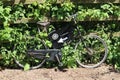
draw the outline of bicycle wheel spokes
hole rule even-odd
[[[90,35],[86,37],[84,37],[84,40],[80,42],[79,41],[76,45],[75,48],[76,51],[74,52],[78,53],[79,58],[78,56],[77,60],[78,64],[82,66],[82,67],[91,68],[97,67],[102,63],[104,62],[107,56],[107,47],[105,42],[99,37],[95,35]]]

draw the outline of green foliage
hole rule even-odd
[[[36,20],[41,20],[41,21],[47,17],[54,20],[63,20],[67,19],[70,20],[67,17],[74,13],[78,12],[77,19],[78,20],[101,20],[110,18],[111,16],[120,17],[120,7],[119,5],[109,4],[100,4],[96,6],[89,7],[88,5],[76,4],[78,5],[71,3],[73,2],[68,2],[71,0],[66,0],[66,2],[59,4],[51,4],[56,2],[56,0],[49,0],[42,4],[40,4],[36,2],[33,3],[28,5],[23,5],[22,3],[12,6],[5,6],[0,0],[0,22],[4,24],[2,25],[4,26],[0,25],[0,57],[2,54],[2,58],[0,62],[3,66],[15,66],[13,59],[13,57],[15,57],[17,56],[17,58],[24,57],[22,56],[18,57],[17,55],[22,53],[25,53],[26,48],[27,49],[26,45],[29,44],[36,46],[37,46],[38,50],[42,44],[39,42],[42,38],[45,42],[45,44],[47,47],[51,47],[52,45],[52,43],[47,39],[48,33],[47,33],[43,31],[39,33],[37,33],[37,28],[35,24],[29,24],[31,25],[25,24],[10,25],[10,22],[14,22],[23,18],[32,18]],[[120,45],[120,37],[116,37],[112,35],[111,34],[115,32],[119,32],[120,30],[120,29],[118,26],[119,23],[115,24],[111,23],[103,24],[99,24],[95,25],[92,23],[91,22],[92,25],[87,24],[85,23],[80,29],[82,33],[89,33],[94,31],[106,41],[109,49],[109,53],[108,58],[106,62],[109,64],[112,64],[115,68],[120,70]],[[64,66],[69,67],[75,67],[77,66],[76,63],[75,59],[74,59],[77,55],[74,54],[74,46],[72,45],[65,45],[62,50],[63,56],[62,60],[64,64]],[[23,70],[28,70],[30,66],[27,62]],[[52,31],[53,28],[49,28],[49,32]],[[35,38],[33,39],[29,36],[35,36]],[[17,45],[20,45],[15,49],[13,48]],[[95,26],[96,27],[91,27],[91,26]],[[32,39],[32,41],[29,40]]]
[[[2,3],[1,5],[0,3],[0,19],[3,23],[4,26],[9,26],[9,23],[8,23],[10,20],[11,15],[10,14],[11,9],[10,6],[8,6],[4,8]]]
[[[59,5],[61,6],[57,6],[57,5],[52,7],[52,11],[51,9],[52,13],[52,18],[55,19],[62,20],[68,18],[66,17],[73,13],[75,6],[73,3],[69,2],[70,3],[63,3]]]
[[[120,36],[119,35],[120,29],[119,25],[118,27],[119,21],[118,23],[114,23],[110,22],[112,23],[109,22],[109,24],[105,24],[99,25],[97,30],[101,36],[102,37],[104,38],[108,46],[108,50],[109,48],[108,52],[109,51],[107,60],[106,61],[107,63],[112,65],[115,69],[120,70],[120,60],[119,62],[120,56],[120,48],[119,50],[120,46]]]
[[[82,6],[78,6],[78,11],[79,9],[78,14],[79,12],[78,19],[79,20],[102,20],[110,18],[112,16],[114,16],[119,17],[120,9],[120,7],[112,4],[103,4],[105,5],[101,5],[100,8],[97,8],[93,7],[92,9],[88,7],[86,8],[85,6],[85,8]]]
[[[120,14],[120,7],[118,6],[116,6],[112,4],[104,4],[106,5],[102,5],[101,7],[103,11],[111,15],[118,16],[119,17],[120,16],[119,12]]]
[[[26,63],[24,69],[24,71],[26,71],[30,69],[30,65]]]
[[[0,61],[3,66],[7,66],[13,64],[13,61],[12,54],[11,50],[10,50],[5,47],[1,47],[0,52],[2,53],[0,55],[2,55],[2,62]]]
[[[26,10],[25,12],[24,6],[21,2],[20,4],[13,6],[15,7],[11,7],[12,9],[11,14],[12,12],[11,17],[11,21],[13,21],[13,22],[17,20],[25,17]]]
[[[3,6],[2,2],[0,5],[0,18],[1,20],[4,24],[4,26],[9,26],[9,22],[14,22],[19,19],[26,18],[32,18],[36,20],[41,20],[45,19],[46,21],[46,17],[50,17],[50,19],[57,20],[63,20],[67,18],[67,16],[71,16],[70,15],[75,13],[77,12],[79,13],[77,17],[78,20],[101,20],[110,18],[112,16],[119,17],[120,15],[120,7],[118,5],[108,4],[103,4],[99,5],[99,8],[95,6],[90,7],[87,5],[82,5],[80,4],[76,5],[71,2],[67,1],[63,3],[56,5],[54,3],[54,5],[49,1],[46,2],[42,4],[38,4],[40,3],[35,2],[31,4],[27,5],[26,6],[21,3],[13,6]]]
[[[109,46],[110,52],[110,53],[108,57],[109,61],[108,59],[109,63],[110,63],[116,68],[114,69],[119,69],[120,71],[120,66],[119,62],[120,64],[119,58],[120,60],[120,48],[119,50],[120,46],[120,38],[115,37],[114,36],[113,41],[116,41],[114,42],[116,43],[112,42],[110,48]]]
[[[69,67],[70,68],[71,67],[76,68],[77,67],[76,62],[76,58],[75,60],[76,56],[74,53],[74,46],[69,45],[65,45],[64,49],[63,47],[62,50],[63,56],[62,61],[65,67]]]
[[[14,40],[10,37],[12,36],[10,35],[13,29],[8,27],[2,30],[0,30],[0,42],[4,42],[8,40],[8,41],[12,42],[10,41]]]
[[[27,12],[26,11],[26,15],[28,18],[32,18],[31,17],[38,20],[42,20],[44,17],[49,16],[51,5],[50,3],[40,4],[39,4],[36,2],[32,3],[34,4],[28,5],[26,10]]]

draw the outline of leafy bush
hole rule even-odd
[[[120,7],[119,5],[107,4],[102,4],[95,6],[89,7],[88,5],[84,5],[80,4],[76,5],[71,2],[67,2],[60,4],[52,4],[48,2],[41,4],[35,2],[32,4],[27,5],[19,4],[12,6],[5,6],[1,1],[0,3],[0,20],[3,25],[0,25],[0,64],[2,64],[4,66],[15,66],[13,67],[17,66],[14,64],[13,57],[17,55],[17,50],[14,50],[14,46],[18,44],[20,44],[19,49],[18,47],[19,52],[25,51],[26,49],[26,45],[27,36],[32,35],[36,35],[36,39],[35,40],[39,41],[39,39],[43,39],[47,42],[45,44],[49,47],[51,46],[51,42],[47,40],[47,35],[49,35],[45,32],[41,32],[40,34],[37,33],[37,29],[36,24],[25,24],[19,23],[21,24],[10,25],[11,22],[14,22],[23,18],[32,18],[35,20],[42,20],[48,17],[53,20],[63,20],[67,19],[70,20],[66,17],[69,16],[77,12],[78,12],[77,19],[78,20],[101,20],[110,18],[111,16],[120,17]],[[119,22],[114,23],[109,23],[102,22],[102,24],[98,22],[96,24],[93,22],[86,22],[79,25],[83,25],[82,26],[80,29],[82,33],[86,33],[95,32],[99,34],[107,43],[109,50],[108,60],[107,58],[106,62],[109,64],[113,65],[116,69],[120,69],[120,60],[119,62],[120,54],[120,36],[113,36],[112,33],[117,32],[119,32],[120,30],[119,25],[118,27]],[[76,55],[73,55],[73,51],[72,50],[74,47],[70,45],[66,45],[62,50],[63,54],[63,60],[64,66],[69,67],[75,67],[77,66],[74,58],[75,58]],[[49,28],[49,30],[52,30],[52,28]],[[27,43],[30,43],[29,40]],[[63,26],[65,25],[60,24]],[[41,36],[41,38],[38,37]],[[53,1],[55,0],[51,0]]]

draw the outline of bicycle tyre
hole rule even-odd
[[[25,49],[25,53],[23,50],[23,53],[18,51],[17,51],[16,55],[18,55],[15,57],[14,58],[15,63],[20,67],[24,69],[24,67],[27,65],[25,64],[29,64],[30,68],[29,66],[29,69],[36,69],[40,67],[42,67],[42,66],[46,61],[45,57],[44,55],[42,59],[40,59],[35,57],[28,54],[28,52],[29,48],[28,47],[26,51]],[[42,46],[42,49],[46,49],[48,48],[46,47],[44,41],[40,40],[39,39],[39,44],[43,45]],[[17,46],[18,47],[20,45],[18,45],[14,47],[16,48],[15,49],[18,50]],[[16,57],[20,58],[21,54],[22,55],[22,59],[16,59],[18,58]],[[20,56],[19,54],[20,52]],[[28,44],[28,46],[29,46],[29,45]],[[27,46],[26,45],[26,47],[27,47]],[[43,48],[43,47],[44,47],[45,48]],[[39,49],[40,49],[40,48],[39,47]],[[37,61],[36,62],[36,60],[37,60]]]
[[[77,57],[78,57],[76,60],[80,67],[81,66],[85,68],[94,68],[99,66],[106,60],[108,53],[108,48],[106,43],[103,39],[98,36],[94,34],[90,34],[90,35],[83,37],[83,41],[81,38],[79,41],[75,46],[75,53],[77,53]],[[95,50],[93,52],[93,48],[94,46],[95,47],[94,49],[96,49],[97,51],[95,51]],[[99,61],[94,61],[96,60],[97,60],[98,56],[100,60]],[[95,52],[101,53],[99,55],[94,53],[97,53]],[[98,47],[101,48],[100,50],[97,50],[97,49]],[[94,62],[93,64],[92,61],[90,61],[91,59],[94,60],[93,62]],[[78,48],[82,47],[80,48],[83,49],[82,51]],[[91,41],[92,39],[93,41],[93,43]],[[92,48],[92,44],[93,45],[93,46]],[[93,59],[94,58],[95,58],[97,59]],[[90,40],[89,39],[90,37]],[[88,42],[85,42],[86,41]],[[91,43],[88,43],[89,42]]]

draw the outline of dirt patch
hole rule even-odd
[[[72,69],[74,68],[70,69],[72,68],[68,69],[64,69],[64,71],[58,71],[60,70],[55,71],[55,68],[49,69],[43,68],[27,71],[20,70],[14,69],[7,69],[0,71],[0,80],[120,80],[120,73],[115,73],[117,72],[112,71],[110,66],[104,66],[106,65],[96,68],[92,69],[80,68]]]

